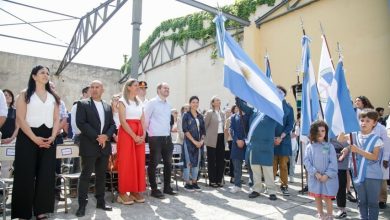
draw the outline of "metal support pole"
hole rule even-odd
[[[140,28],[142,17],[142,0],[134,0],[133,3],[132,23],[131,24],[133,27],[132,40],[132,44],[131,65],[131,78],[138,79],[139,56],[139,50],[140,32]]]

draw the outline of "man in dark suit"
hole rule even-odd
[[[77,218],[85,215],[85,210],[88,200],[88,192],[89,182],[92,172],[95,172],[96,177],[95,182],[95,196],[97,200],[96,208],[102,209],[106,211],[112,211],[111,207],[106,205],[104,200],[105,186],[105,173],[107,166],[108,158],[111,153],[111,147],[110,140],[115,130],[115,123],[113,119],[112,109],[106,102],[102,101],[101,97],[104,91],[103,85],[100,81],[96,80],[90,84],[91,98],[82,100],[77,103],[77,108],[76,123],[81,132],[80,136],[80,154],[82,161],[82,168],[78,188],[78,196],[79,208],[76,213]]]

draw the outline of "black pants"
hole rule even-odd
[[[346,206],[346,195],[347,177],[347,170],[339,170],[338,171],[339,189],[338,188],[337,199],[337,206],[343,208],[347,207]]]
[[[86,206],[88,199],[88,192],[90,181],[91,174],[95,171],[95,197],[97,200],[97,204],[105,204],[104,198],[105,190],[105,175],[108,162],[108,155],[101,155],[97,157],[81,157],[82,165],[82,169],[79,181],[78,190],[78,201],[80,206]]]
[[[210,183],[222,183],[222,179],[224,174],[224,161],[225,153],[224,134],[222,133],[218,135],[216,148],[214,148],[207,146],[207,152],[208,168],[208,172]]]
[[[12,197],[12,203],[11,218],[19,218],[28,219],[32,218],[32,210],[35,216],[46,213],[53,213],[54,209],[54,194],[55,172],[55,166],[56,150],[54,146],[48,148],[40,148],[29,138],[28,138],[20,128],[15,147],[16,152],[15,157],[15,168]],[[31,128],[34,134],[41,137],[50,137],[52,130],[43,125],[38,128]]]
[[[225,153],[225,160],[226,159],[230,161],[229,166],[229,175],[230,177],[234,177],[234,170],[233,161],[234,160],[230,159],[232,150],[232,145],[233,141],[228,141],[229,152],[227,153]],[[226,156],[227,156],[229,157],[226,158]]]
[[[62,159],[56,159],[56,165],[55,170],[56,174],[60,174],[62,173],[61,171],[62,163]],[[60,187],[61,185],[61,179],[57,177],[55,187],[55,192],[57,193],[58,197],[61,191]],[[56,145],[65,143],[63,138],[62,133],[58,135],[57,136],[55,140]]]
[[[149,136],[149,146],[150,152],[148,170],[148,176],[151,189],[153,190],[157,189],[156,176],[156,168],[162,157],[164,166],[164,189],[171,189],[170,182],[171,180],[172,160],[173,144],[170,136],[152,136],[154,137]]]

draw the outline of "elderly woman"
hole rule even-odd
[[[225,118],[225,114],[220,110],[221,104],[221,100],[216,96],[212,97],[210,104],[211,109],[206,112],[205,119],[206,136],[205,141],[207,148],[208,172],[210,184],[209,185],[213,187],[222,187],[222,181],[224,170],[225,145],[224,130]]]

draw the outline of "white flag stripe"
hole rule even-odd
[[[263,80],[257,75],[255,71],[243,62],[235,58],[229,47],[225,44],[224,47],[224,53],[225,65],[227,65],[235,72],[239,74],[245,78],[248,84],[253,90],[258,91],[261,96],[266,97],[269,99],[267,100],[273,103],[273,104],[281,109],[283,109],[282,103],[279,98]],[[240,67],[242,67],[250,71],[251,75],[247,78],[244,76]]]

